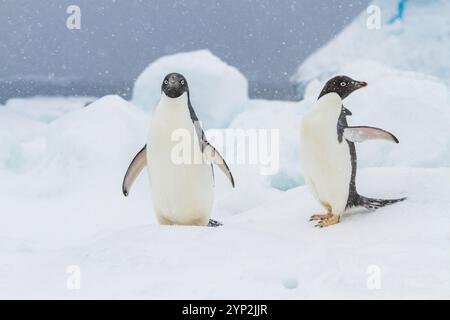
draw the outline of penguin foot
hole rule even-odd
[[[314,226],[321,228],[326,227],[339,223],[340,219],[340,216],[338,215],[331,215],[331,217],[326,219],[324,219],[319,222]]]
[[[311,216],[309,221],[320,220],[328,219],[332,217],[333,215],[330,213],[326,214],[316,214]]]
[[[208,225],[206,226],[211,227],[217,227],[222,226],[224,225],[220,222],[212,219],[210,219]]]

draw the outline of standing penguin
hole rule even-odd
[[[305,181],[315,198],[327,209],[328,213],[311,216],[311,221],[320,220],[316,226],[323,227],[339,223],[341,215],[353,207],[363,207],[370,210],[374,210],[404,200],[405,198],[389,200],[367,198],[358,194],[355,182],[357,166],[356,152],[354,142],[361,142],[372,139],[382,139],[396,143],[400,142],[394,135],[382,129],[365,126],[349,127],[346,118],[352,113],[343,106],[342,101],[354,91],[367,86],[366,82],[356,81],[346,76],[337,76],[328,81],[321,92],[314,109],[303,118],[301,126],[301,152]]]
[[[181,74],[171,73],[164,78],[161,89],[161,97],[151,121],[147,145],[137,154],[129,166],[124,178],[122,186],[123,195],[127,196],[134,181],[145,166],[147,166],[154,209],[159,223],[163,225],[179,225],[220,226],[219,222],[210,219],[213,202],[214,177],[212,163],[216,164],[224,173],[234,188],[234,179],[225,161],[213,146],[207,141],[195,112],[191,104],[188,85],[186,80]],[[188,151],[192,152],[187,161],[181,162],[176,157],[180,142],[176,140],[177,133],[187,133],[191,144]],[[202,161],[194,161],[198,158]]]

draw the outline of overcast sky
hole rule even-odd
[[[96,81],[129,80],[135,79],[150,62],[163,55],[204,48],[209,49],[228,63],[239,68],[251,81],[269,83],[287,80],[303,60],[337,33],[368,5],[369,0],[190,0],[181,1],[157,0],[0,0],[0,80],[21,77],[88,79]],[[81,30],[68,30],[66,26],[67,8],[71,3],[81,7]]]

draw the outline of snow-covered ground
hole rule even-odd
[[[294,79],[305,88],[305,98],[299,102],[250,100],[247,95],[247,80],[236,68],[229,66],[206,50],[164,57],[149,65],[139,78],[134,89],[132,103],[111,95],[92,102],[92,98],[39,98],[9,100],[0,110],[0,298],[260,298],[286,299],[312,298],[450,298],[450,166],[450,102],[447,73],[437,71],[443,60],[434,60],[435,66],[420,63],[429,52],[422,48],[404,63],[395,61],[401,51],[410,53],[413,34],[409,29],[419,14],[428,22],[431,12],[448,10],[448,5],[440,0],[427,7],[424,1],[412,0],[408,2],[404,23],[376,31],[377,49],[385,55],[361,56],[365,12],[338,37],[305,62]],[[220,172],[216,169],[216,196],[213,217],[225,223],[221,228],[158,226],[154,217],[146,174],[139,176],[128,199],[121,194],[122,178],[131,159],[145,142],[152,109],[159,96],[160,81],[168,71],[182,72],[187,77],[194,105],[206,129],[279,129],[279,171],[270,176],[262,176],[258,166],[230,164],[236,183],[234,191]],[[356,92],[344,102],[353,111],[350,124],[378,126],[393,132],[401,140],[399,145],[371,141],[358,146],[359,166],[357,185],[362,195],[385,198],[408,197],[407,201],[372,212],[356,212],[344,217],[340,224],[324,229],[315,228],[308,216],[323,211],[303,184],[299,155],[299,124],[303,114],[311,108],[325,80],[336,72],[369,82],[369,88]],[[81,273],[81,289],[72,291],[66,284],[75,276],[67,273],[75,265]],[[440,38],[439,47],[446,47],[450,40],[437,29],[429,36],[430,46]],[[390,17],[394,11],[386,0],[375,1]],[[174,69],[181,60],[187,67],[182,70]],[[349,40],[356,58],[346,51]],[[229,151],[221,149],[226,159]]]
[[[408,195],[408,201],[373,213],[356,213],[345,217],[340,225],[326,229],[317,229],[308,220],[310,213],[322,211],[303,186],[275,196],[252,209],[223,219],[225,226],[220,228],[156,226],[149,207],[125,205],[103,214],[103,222],[93,219],[90,223],[109,224],[109,215],[139,216],[134,226],[124,226],[119,230],[85,238],[74,245],[62,246],[58,242],[63,236],[54,234],[54,245],[40,246],[21,237],[1,237],[0,298],[199,298],[203,299],[270,298],[274,299],[325,298],[448,298],[450,294],[449,247],[450,204],[447,198],[450,187],[450,169],[363,169],[359,180],[362,192],[369,195],[390,197]],[[81,273],[81,290],[68,290],[66,268],[72,265],[80,266]],[[43,217],[46,221],[33,221],[34,228],[58,229],[65,224],[77,227],[72,221],[58,221]],[[369,286],[374,270],[381,272],[379,288]],[[60,215],[79,210],[80,217],[87,215],[86,208],[65,208]],[[104,205],[100,210],[108,211],[109,205]],[[135,198],[125,202],[137,202]]]

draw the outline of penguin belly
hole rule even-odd
[[[185,105],[173,103],[164,103],[159,105],[152,121],[149,133],[147,152],[147,164],[152,198],[154,209],[160,224],[197,225],[207,225],[213,205],[213,178],[211,165],[204,163],[186,163],[178,164],[173,161],[172,156],[173,151],[180,142],[179,140],[173,141],[173,134],[178,128],[189,134],[193,159],[202,159],[202,155],[192,120]]]
[[[326,208],[331,211],[331,213],[340,215],[345,212],[347,202],[349,194],[349,186],[352,172],[350,151],[348,145],[345,140],[339,143],[337,133],[337,124],[340,113],[341,104],[334,106],[333,101],[326,101],[325,105],[318,108],[303,118],[301,126],[301,152],[305,181],[316,199]],[[326,105],[332,103],[332,105]]]

